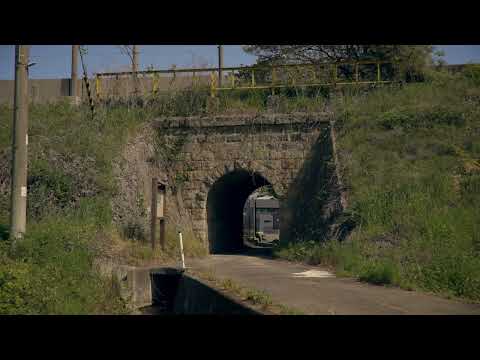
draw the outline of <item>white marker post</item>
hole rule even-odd
[[[182,269],[185,269],[185,261],[184,257],[183,242],[182,232],[180,230],[179,232],[179,236],[180,248],[182,263]]]

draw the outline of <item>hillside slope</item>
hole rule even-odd
[[[476,78],[459,75],[455,77],[438,76],[426,83],[387,87],[365,93],[350,92],[336,98],[333,105],[337,120],[336,124],[338,156],[342,166],[340,170],[348,195],[348,217],[357,225],[346,242],[332,241],[321,242],[315,235],[306,241],[283,244],[276,254],[287,259],[332,266],[341,274],[357,276],[362,280],[380,284],[392,284],[411,289],[415,288],[480,301],[480,189],[480,84]]]

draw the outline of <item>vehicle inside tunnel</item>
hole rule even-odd
[[[257,173],[252,173],[245,170],[235,170],[223,176],[215,182],[209,192],[207,202],[207,213],[209,249],[211,254],[228,253],[232,253],[239,252],[246,249],[243,236],[244,230],[243,226],[244,220],[244,208],[247,200],[252,193],[259,188],[271,185],[263,176]]]

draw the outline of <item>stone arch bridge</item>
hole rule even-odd
[[[300,238],[308,235],[323,236],[342,209],[341,194],[336,174],[332,117],[327,114],[265,114],[257,115],[178,118],[164,118],[153,121],[157,134],[157,140],[174,175],[176,185],[181,192],[183,205],[190,216],[195,235],[212,254],[238,250],[243,246],[242,235],[242,214],[245,201],[254,190],[265,185],[271,185],[280,200],[281,236],[280,241],[293,237]]]

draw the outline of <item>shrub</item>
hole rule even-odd
[[[480,86],[480,65],[478,64],[468,64],[463,71],[463,76],[469,80],[474,84],[478,86],[479,84]]]
[[[96,273],[93,267],[93,261],[95,254],[90,244],[96,227],[93,221],[79,221],[69,217],[61,218],[54,217],[45,219],[40,223],[31,223],[28,232],[22,241],[12,248],[9,242],[3,242],[1,251],[4,259],[0,265],[0,297],[2,306],[0,312],[4,314],[89,314],[101,312],[110,312],[114,313],[126,311],[124,305],[107,280]]]
[[[392,285],[398,283],[398,276],[396,273],[395,265],[386,259],[381,261],[374,261],[368,262],[364,264],[362,269],[359,274],[359,280],[367,282],[378,285]]]
[[[380,125],[386,129],[390,130],[398,127],[406,129],[427,128],[431,128],[440,125],[454,126],[459,127],[465,125],[465,120],[463,112],[445,106],[443,107],[436,107],[423,109],[401,108],[391,110],[381,115],[380,120]]]

